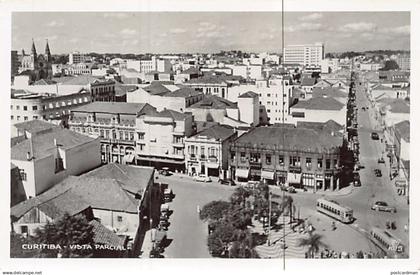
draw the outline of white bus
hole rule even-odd
[[[353,215],[353,211],[351,208],[344,206],[339,205],[339,203],[335,201],[323,199],[319,199],[318,198],[316,207],[318,212],[320,212],[329,216],[344,223],[349,223],[353,222],[354,218]]]
[[[399,240],[390,233],[385,230],[381,229],[377,227],[373,227],[370,232],[370,234],[372,241],[387,253],[388,255],[393,257],[401,255],[404,251],[404,246],[401,242],[400,240]]]

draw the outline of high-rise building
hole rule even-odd
[[[398,55],[396,61],[401,71],[402,70],[410,70],[410,55],[404,54],[406,55]]]
[[[305,66],[309,65],[313,65],[320,66],[321,62],[324,57],[324,44],[320,43],[314,43],[316,44],[296,45],[291,45],[284,48],[283,53],[284,60],[284,64],[294,64],[305,65]]]
[[[77,52],[70,53],[69,56],[69,64],[75,64],[89,62],[91,61],[91,57],[82,53],[75,51]]]

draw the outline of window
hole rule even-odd
[[[63,159],[59,157],[55,159],[55,173],[57,173],[64,170]]]
[[[271,94],[269,93],[268,92],[267,97],[271,97]]]
[[[38,109],[38,106],[32,106],[32,110],[35,111],[39,110]]]
[[[28,116],[24,116],[24,121],[27,121],[28,120]]]
[[[267,109],[267,113],[270,113],[272,111],[269,109]]]
[[[24,225],[22,225],[21,227],[20,225],[21,234],[28,234],[28,226]]]
[[[322,164],[323,160],[322,158],[318,158],[317,162],[317,166],[320,170],[322,168]]]
[[[10,105],[11,108],[9,109],[13,110],[13,105]]]
[[[124,139],[123,131],[119,131],[119,139],[122,140]]]
[[[241,162],[245,162],[246,160],[246,156],[245,152],[241,152],[240,155]]]
[[[290,156],[290,166],[300,166],[300,157],[296,156]]]
[[[105,130],[105,138],[107,138],[108,140],[109,136],[109,130]]]
[[[37,120],[38,118],[38,116],[33,116],[33,120]]]
[[[104,136],[104,131],[102,128],[100,131],[100,135],[99,136],[103,138]]]
[[[18,104],[16,107],[16,110],[20,110],[20,106]]]
[[[233,163],[235,161],[236,153],[235,152],[231,152],[231,159]]]
[[[113,139],[117,139],[116,131],[114,131],[116,130],[112,131],[112,137]]]
[[[271,156],[272,155],[268,154],[266,156],[266,163],[267,165],[271,165]]]
[[[330,169],[331,167],[331,160],[330,159],[326,159],[326,169]]]
[[[250,157],[250,161],[253,162],[260,163],[261,161],[261,155],[258,153],[251,153]]]
[[[123,221],[123,217],[121,216],[117,216],[117,220],[118,222],[122,222]]]
[[[14,118],[13,114],[12,116],[11,114],[11,120],[15,119]]]
[[[23,170],[25,169],[20,169],[19,172],[20,172],[20,176],[22,181],[27,181],[27,175],[25,171]]]
[[[26,111],[27,111],[27,106],[23,106],[23,110]]]
[[[306,158],[306,167],[307,169],[311,169],[312,167],[312,159],[310,158]]]
[[[129,138],[131,141],[134,140],[134,132],[130,132],[129,134]]]
[[[285,156],[281,155],[279,157],[279,164],[283,166],[284,164],[284,157]]]

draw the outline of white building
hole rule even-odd
[[[306,65],[304,66],[311,65],[315,65],[319,66],[324,58],[324,45],[321,43],[314,43],[316,44],[296,45],[291,45],[284,48],[283,53],[284,60],[284,64],[293,64]]]
[[[339,70],[339,59],[337,58],[330,58],[326,59],[323,59],[321,62],[321,73],[333,73]]]
[[[91,62],[92,59],[91,58],[89,55],[86,55],[77,51],[74,52],[69,54],[69,64],[76,64],[80,63]]]

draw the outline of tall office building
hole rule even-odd
[[[297,64],[306,66],[310,65],[321,66],[321,60],[324,59],[324,43],[314,43],[316,44],[298,45],[292,45],[288,46],[283,50],[284,64]]]
[[[69,56],[69,64],[76,64],[80,63],[91,62],[91,57],[82,53],[75,51],[77,52],[70,53]]]
[[[396,61],[401,71],[402,70],[410,70],[410,55],[406,54],[401,54],[403,55],[398,55]]]

